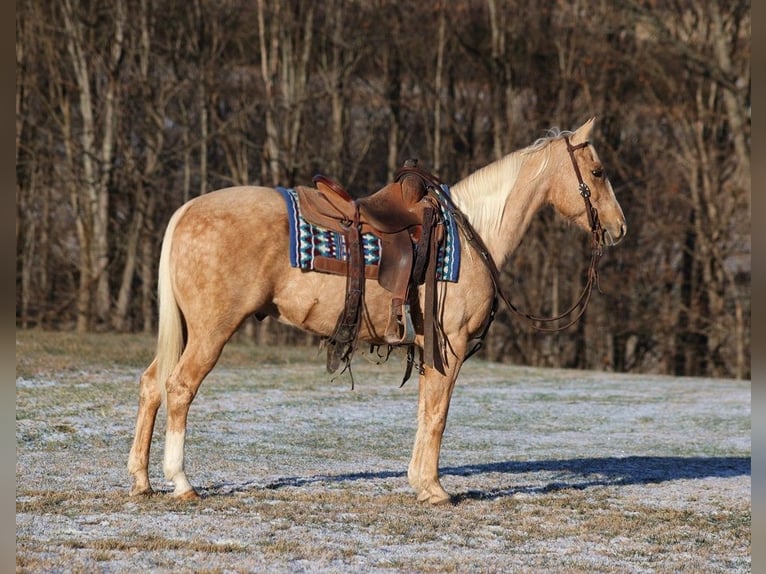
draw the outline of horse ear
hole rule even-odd
[[[583,124],[583,125],[576,129],[572,136],[571,141],[573,145],[576,145],[589,140],[596,117],[592,117]]]

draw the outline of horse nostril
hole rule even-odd
[[[605,234],[608,245],[615,246],[619,244],[623,240],[627,233],[627,225],[624,223],[620,223],[618,228],[614,229],[613,233],[606,229],[605,230]]]
[[[619,227],[619,232],[613,239],[613,244],[616,245],[620,243],[625,237],[627,233],[627,226],[625,223],[621,223]]]

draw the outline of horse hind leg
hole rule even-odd
[[[143,495],[153,494],[148,475],[149,454],[157,413],[161,403],[161,393],[157,378],[157,363],[156,358],[142,375],[140,380],[139,403],[134,440],[128,460],[128,470],[133,478],[133,484],[130,492],[130,496]]]
[[[187,478],[184,468],[184,450],[187,421],[189,408],[203,380],[216,363],[225,344],[231,333],[217,339],[208,332],[204,341],[190,334],[188,343],[178,363],[168,379],[166,386],[167,420],[165,449],[163,466],[165,478],[174,484],[173,496],[185,499],[193,499],[199,497]]]

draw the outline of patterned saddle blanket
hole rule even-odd
[[[319,227],[305,220],[302,216],[297,192],[292,188],[276,187],[285,199],[288,213],[290,237],[290,266],[306,270],[315,270],[317,258],[334,259],[345,262],[348,258],[344,236],[340,233]],[[442,281],[457,282],[460,264],[460,245],[457,222],[448,210],[442,209],[442,217],[445,223],[445,240],[439,247],[437,261],[437,278]],[[381,254],[381,241],[372,233],[364,233],[362,237],[365,265],[370,266],[378,266]],[[449,196],[449,187],[443,184],[442,191]]]

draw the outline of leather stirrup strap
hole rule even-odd
[[[361,225],[359,219],[359,212],[356,208],[354,219],[346,234],[348,255],[348,271],[344,307],[339,316],[333,333],[328,342],[327,370],[332,373],[336,372],[342,360],[349,368],[351,359],[356,348],[361,320],[361,314],[365,277],[363,252],[361,237]]]
[[[438,251],[439,241],[436,233],[432,233],[430,239],[428,247],[429,251],[427,268],[425,273],[426,277],[426,283],[423,315],[424,313],[424,328],[423,361],[424,365],[430,365],[440,373],[445,375],[445,342],[442,336],[437,297],[437,281]]]
[[[429,206],[423,209],[423,220],[421,236],[415,247],[415,256],[412,271],[412,283],[416,286],[424,282],[424,274],[426,270],[426,264],[428,259],[433,228],[435,224],[435,212],[434,208]]]

